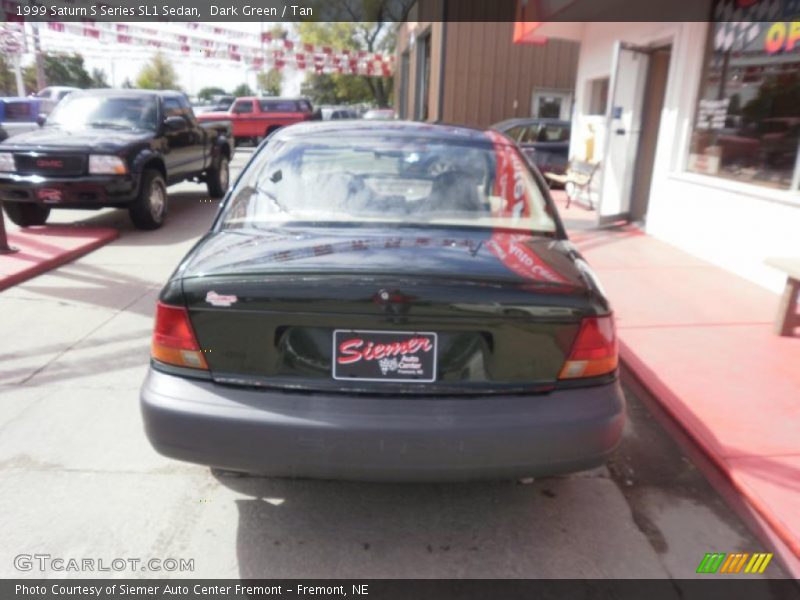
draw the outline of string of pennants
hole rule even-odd
[[[319,74],[328,73],[353,74],[380,77],[391,77],[394,71],[394,56],[385,54],[313,45],[273,36],[271,32],[254,34],[202,23],[187,23],[185,32],[157,30],[153,28],[126,23],[84,21],[80,22],[48,22],[47,26],[50,31],[93,39],[101,43],[113,43],[144,47],[194,58],[218,59],[236,62],[258,71],[273,68],[281,71],[285,68],[309,71]]]

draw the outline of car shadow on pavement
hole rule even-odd
[[[518,576],[529,568],[530,553],[539,544],[546,544],[567,533],[566,527],[553,524],[535,540],[519,529],[519,523],[541,521],[544,511],[536,507],[549,501],[538,489],[531,486],[517,486],[514,482],[461,484],[397,484],[294,480],[216,474],[223,484],[251,498],[236,500],[240,520],[237,537],[237,556],[241,578],[278,577],[364,577],[415,577]]]
[[[24,291],[50,296],[62,303],[88,304],[114,310],[123,310],[151,318],[154,313],[156,296],[163,283],[143,279],[129,275],[124,275],[118,270],[78,262],[63,267],[51,274],[54,277],[74,283],[74,285],[52,284],[50,279],[43,283],[37,280],[26,283]],[[154,296],[152,303],[139,302],[149,293]],[[130,290],[129,294],[121,298],[119,292],[122,288]]]
[[[89,346],[76,349],[77,359],[60,355],[38,367],[29,365],[14,367],[15,354],[0,354],[0,385],[72,385],[94,379],[99,381],[105,375],[131,369],[140,369],[143,377],[149,360],[149,330],[139,330],[107,337],[93,337]],[[45,345],[32,350],[37,353],[46,353],[63,351],[63,346]],[[92,360],[85,360],[85,354],[89,350]],[[6,368],[10,363],[13,368]]]
[[[360,578],[430,578],[566,577],[577,564],[583,577],[622,576],[638,566],[645,575],[664,576],[657,561],[648,560],[649,545],[640,537],[638,543],[628,544],[634,527],[620,526],[628,508],[604,468],[570,476],[538,479],[527,486],[512,481],[436,484],[363,483],[250,477],[213,471],[221,484],[244,496],[236,500],[239,519],[237,538],[237,557],[241,578]],[[616,553],[601,552],[611,546]]]

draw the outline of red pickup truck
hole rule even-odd
[[[307,99],[239,97],[233,103],[227,112],[207,112],[196,115],[199,122],[226,120],[232,123],[233,136],[237,144],[245,140],[260,141],[263,137],[284,126],[312,119],[313,107]]]

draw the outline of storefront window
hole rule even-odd
[[[780,189],[798,189],[798,148],[800,144],[800,23],[719,22],[711,25],[711,38],[702,82],[687,166],[689,171]]]

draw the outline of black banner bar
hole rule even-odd
[[[547,1],[533,0],[378,0],[366,2],[358,0],[1,0],[0,5],[0,21],[125,22],[147,21],[196,22],[255,22],[354,21],[485,22],[604,21],[608,22],[663,21],[774,21],[784,15],[800,16],[800,0],[551,0]]]
[[[375,580],[371,579],[355,580],[245,580],[215,579],[199,580],[177,579],[116,579],[82,580],[76,579],[0,580],[0,595],[1,599],[58,600],[97,599],[102,600],[158,600],[181,599],[223,600],[272,600],[276,598],[312,598],[318,600],[335,600],[341,598],[380,600],[533,600],[696,600],[795,600],[800,598],[800,585],[794,580],[755,579],[712,575],[696,580]]]

